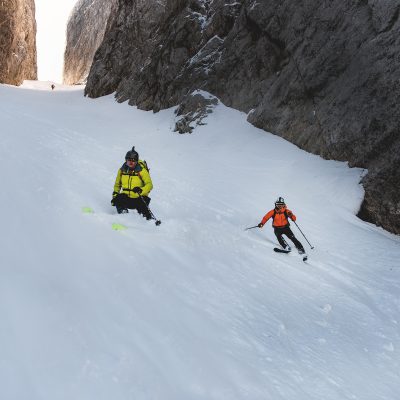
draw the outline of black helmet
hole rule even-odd
[[[132,150],[131,150],[126,153],[125,160],[132,159],[136,161],[136,163],[139,159],[139,155],[135,149],[133,145]]]
[[[278,198],[275,203],[275,206],[283,206],[285,205],[284,198],[282,197],[278,197]]]

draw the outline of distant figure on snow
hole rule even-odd
[[[53,90],[55,89],[55,85],[53,83],[51,86],[52,91]]]
[[[296,222],[296,217],[291,210],[287,209],[283,198],[279,197],[275,203],[275,208],[271,210],[264,216],[262,220],[258,225],[259,228],[262,228],[269,219],[272,218],[272,225],[274,229],[274,232],[280,245],[286,250],[291,251],[291,248],[288,243],[284,240],[283,235],[286,235],[294,244],[300,254],[304,254],[305,252],[304,248],[300,241],[295,237],[290,227],[289,218]]]
[[[118,214],[127,213],[129,209],[135,209],[148,220],[152,219],[148,206],[151,200],[148,196],[153,187],[152,181],[148,170],[147,165],[144,161],[140,160],[138,154],[134,148],[126,153],[125,162],[118,171],[114,186],[113,197],[111,201],[111,204],[116,207]]]

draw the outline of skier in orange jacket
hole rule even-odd
[[[274,232],[280,245],[286,250],[291,251],[291,248],[282,236],[285,235],[293,242],[297,249],[300,255],[305,253],[304,248],[300,241],[296,238],[290,228],[289,218],[296,222],[296,217],[291,210],[287,209],[283,198],[279,197],[275,203],[275,208],[267,213],[262,220],[258,225],[259,228],[262,228],[271,217],[273,219],[272,223],[274,230]]]

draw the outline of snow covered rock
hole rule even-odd
[[[86,94],[92,97],[109,94],[115,91],[118,101],[127,101],[143,109],[155,111],[178,104],[189,92],[210,86],[208,82],[219,78],[211,71],[221,58],[224,37],[228,34],[234,22],[240,6],[239,2],[221,0],[209,1],[178,1],[174,0],[160,1],[153,1],[122,2],[114,26],[105,36],[104,41],[97,54],[87,83]]]
[[[80,0],[75,6],[68,21],[67,30],[67,42],[64,57],[64,72],[63,77],[64,83],[69,85],[85,83],[93,60],[93,56],[103,40],[110,14],[115,16],[118,0]]]
[[[198,125],[206,125],[203,121],[212,110],[218,103],[218,99],[215,97],[204,92],[196,91],[185,97],[176,110],[175,113],[179,118],[176,122],[174,131],[181,133],[192,133],[193,129]]]
[[[0,83],[19,85],[26,79],[31,80],[37,79],[36,31],[35,10],[34,0],[2,0],[0,3]]]

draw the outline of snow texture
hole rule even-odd
[[[112,95],[94,100],[83,98],[81,88],[58,87],[52,92],[48,83],[26,82],[22,88],[0,85],[0,169],[2,175],[0,293],[0,391],[2,399],[23,400],[193,400],[348,400],[394,400],[400,398],[399,266],[400,238],[355,217],[364,194],[359,182],[362,171],[306,153],[281,138],[261,131],[246,122],[246,115],[219,104],[203,126],[198,126],[192,135],[173,134],[174,109],[152,114],[115,102]],[[163,222],[158,228],[135,213],[117,215],[110,204],[115,175],[132,144],[149,164],[154,184],[150,209]],[[308,250],[309,262],[303,263],[299,254],[277,254],[273,250],[277,243],[269,222],[263,229],[243,230],[259,222],[280,195],[298,217],[297,223],[315,248],[311,250],[293,223],[294,232]],[[113,223],[127,226],[127,230],[113,231]],[[91,207],[95,213],[82,213],[83,207]]]

